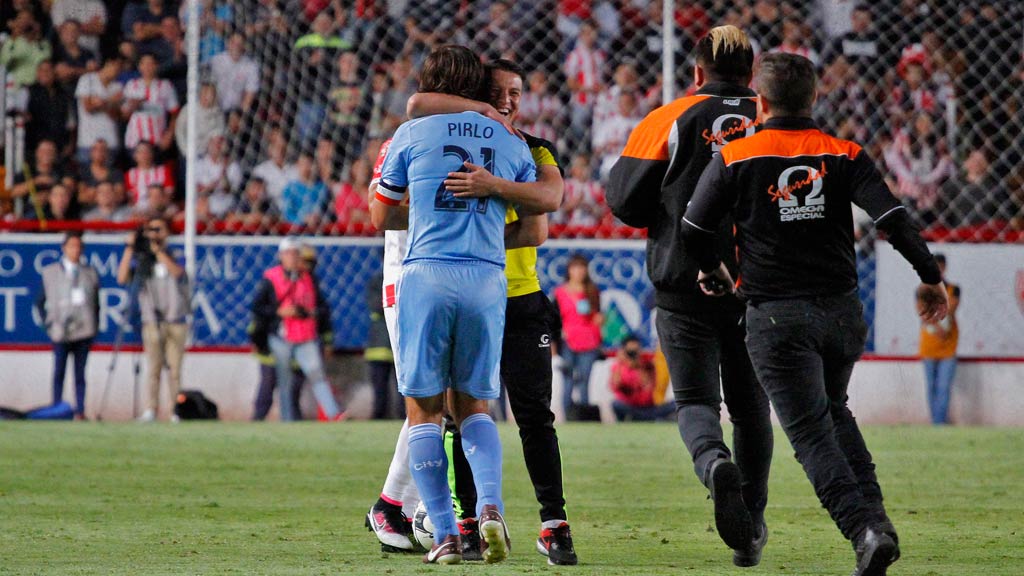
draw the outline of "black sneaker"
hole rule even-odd
[[[742,497],[741,486],[741,473],[737,465],[725,458],[719,458],[712,463],[709,473],[708,485],[714,503],[716,528],[722,540],[732,549],[740,550],[749,546],[754,537],[753,523]]]
[[[548,563],[552,565],[575,565],[579,562],[574,549],[571,531],[568,523],[562,522],[557,528],[543,528],[536,543],[537,551],[548,558]]]
[[[364,525],[373,532],[381,543],[381,549],[385,552],[412,552],[416,550],[412,538],[412,525],[410,520],[402,511],[401,507],[387,502],[379,498],[367,514]]]
[[[883,521],[879,522],[876,527],[879,531],[887,535],[891,538],[896,546],[892,561],[897,561],[900,557],[899,540],[898,535],[892,522],[886,517]]]
[[[435,563],[444,565],[457,564],[462,561],[460,536],[456,535],[449,535],[440,543],[436,544],[423,556],[423,563]]]
[[[476,518],[468,518],[459,521],[458,526],[462,543],[462,559],[465,561],[482,561],[481,541],[479,527]]]
[[[734,565],[738,567],[753,567],[759,565],[761,558],[763,549],[768,539],[768,530],[765,522],[762,520],[759,524],[755,526],[755,536],[746,547],[734,550],[733,559]]]
[[[880,527],[874,526],[866,529],[856,541],[855,547],[857,563],[853,576],[885,576],[888,568],[895,560],[895,555],[897,551],[897,545],[889,535],[881,531]]]

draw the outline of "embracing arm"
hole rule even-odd
[[[563,190],[563,180],[557,166],[543,165],[537,167],[537,180],[533,182],[515,182],[498,177],[481,167],[467,162],[465,166],[468,172],[450,172],[444,186],[458,198],[469,198],[497,196],[515,205],[525,213],[542,214],[557,210],[561,205]]]
[[[526,247],[538,247],[548,238],[548,219],[546,214],[524,216],[514,222],[505,225],[505,249],[509,250]]]

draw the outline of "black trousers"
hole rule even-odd
[[[551,343],[556,311],[542,291],[510,298],[507,302],[505,327],[500,372],[518,428],[523,447],[525,463],[539,503],[541,521],[566,520],[560,452],[557,435],[554,426],[554,415],[550,407],[552,394]],[[453,452],[456,496],[464,510],[475,510],[476,499],[472,478],[460,478],[460,474],[470,474],[469,467],[459,462],[465,458],[460,449],[461,441],[457,435]]]
[[[872,460],[856,422],[847,406],[847,388],[854,364],[863,352],[867,331],[861,303],[855,294],[810,299],[773,301],[748,305],[746,314],[748,351],[758,377],[768,394],[784,430],[819,499],[846,538],[851,540],[871,522],[885,518],[881,492]]]
[[[73,369],[75,388],[75,406],[74,411],[76,415],[84,416],[84,407],[86,387],[85,367],[93,340],[91,337],[82,340],[67,342],[60,342],[54,343],[53,401],[54,405],[62,401],[68,356],[73,356]]]
[[[399,406],[399,416],[404,417],[405,413],[404,404],[397,389],[394,361],[367,361],[369,378],[374,391],[373,419],[384,419],[388,417],[388,407],[393,404]]]
[[[756,379],[744,341],[745,332],[742,307],[738,305],[732,308],[726,306],[684,314],[658,307],[656,324],[661,346],[666,358],[676,401],[679,432],[691,456],[696,474],[702,483],[708,485],[710,466],[717,458],[731,458],[732,454],[724,441],[720,420],[722,393],[733,425],[733,445],[736,463],[741,470],[743,499],[755,519],[760,520],[767,503],[767,486],[773,450],[773,435],[768,398]]]

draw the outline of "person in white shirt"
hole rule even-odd
[[[206,150],[211,136],[217,133],[227,133],[227,128],[223,112],[217,102],[217,89],[215,84],[208,82],[202,84],[199,96],[199,105],[197,111],[197,122],[196,149],[201,152]],[[179,150],[185,151],[187,144],[187,121],[176,122],[175,129],[175,139]],[[187,119],[188,112],[192,104],[186,103],[181,109],[179,116]]]
[[[207,153],[198,159],[196,163],[196,173],[197,191],[199,195],[206,198],[210,215],[216,218],[223,218],[234,206],[236,199],[235,194],[240,188],[242,181],[242,174],[238,163],[231,160],[226,153],[226,142],[223,134],[213,134],[209,139]]]
[[[252,176],[262,179],[266,185],[267,196],[273,201],[278,210],[283,210],[283,190],[289,182],[298,178],[297,172],[294,166],[286,161],[286,143],[278,132],[271,137],[268,147],[268,159],[257,165],[253,171]]]
[[[77,150],[76,160],[81,167],[89,164],[89,152],[95,141],[104,140],[113,151],[120,150],[120,138],[117,122],[120,113],[123,85],[115,80],[121,68],[121,60],[114,56],[105,62],[99,71],[85,74],[79,79],[75,92],[77,101],[78,123]]]
[[[227,51],[218,54],[211,59],[211,73],[217,85],[217,92],[221,109],[225,111],[238,108],[245,112],[249,111],[259,89],[259,68],[256,62],[245,54],[245,39],[241,34],[235,33],[229,39]]]
[[[601,181],[605,182],[612,167],[618,159],[625,146],[631,132],[642,119],[638,108],[637,97],[633,92],[623,92],[618,95],[617,107],[616,111],[594,125],[592,133],[592,147],[595,155],[600,161],[599,173]]]

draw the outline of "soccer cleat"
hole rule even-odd
[[[768,539],[768,529],[763,519],[754,531],[755,535],[746,547],[734,550],[733,557],[733,562],[736,567],[750,567],[757,566],[760,562],[763,549]]]
[[[465,561],[479,561],[483,559],[481,548],[481,538],[478,524],[476,518],[468,518],[460,521],[458,525],[462,543],[462,559]]]
[[[889,565],[895,562],[898,548],[892,538],[878,527],[868,527],[856,541],[855,547],[857,563],[853,576],[885,576]]]
[[[402,511],[400,506],[394,505],[379,499],[369,511],[366,516],[365,526],[374,533],[381,543],[382,551],[389,552],[409,552],[414,551],[415,547],[411,537],[412,533],[411,523]]]
[[[433,547],[423,556],[423,563],[433,563],[445,565],[457,564],[462,561],[461,546],[461,538],[457,535],[448,535],[439,543],[435,543]]]
[[[506,559],[510,551],[510,541],[507,526],[496,505],[483,505],[478,521],[482,538],[481,551],[485,563],[497,563]]]
[[[753,538],[753,523],[743,500],[741,490],[741,474],[738,466],[728,459],[720,458],[713,462],[710,469],[708,485],[714,502],[716,529],[722,540],[732,549],[739,550],[749,546]]]
[[[568,523],[562,522],[557,528],[543,528],[536,543],[537,551],[548,559],[548,563],[552,565],[575,565],[579,562],[573,546],[571,530]]]

